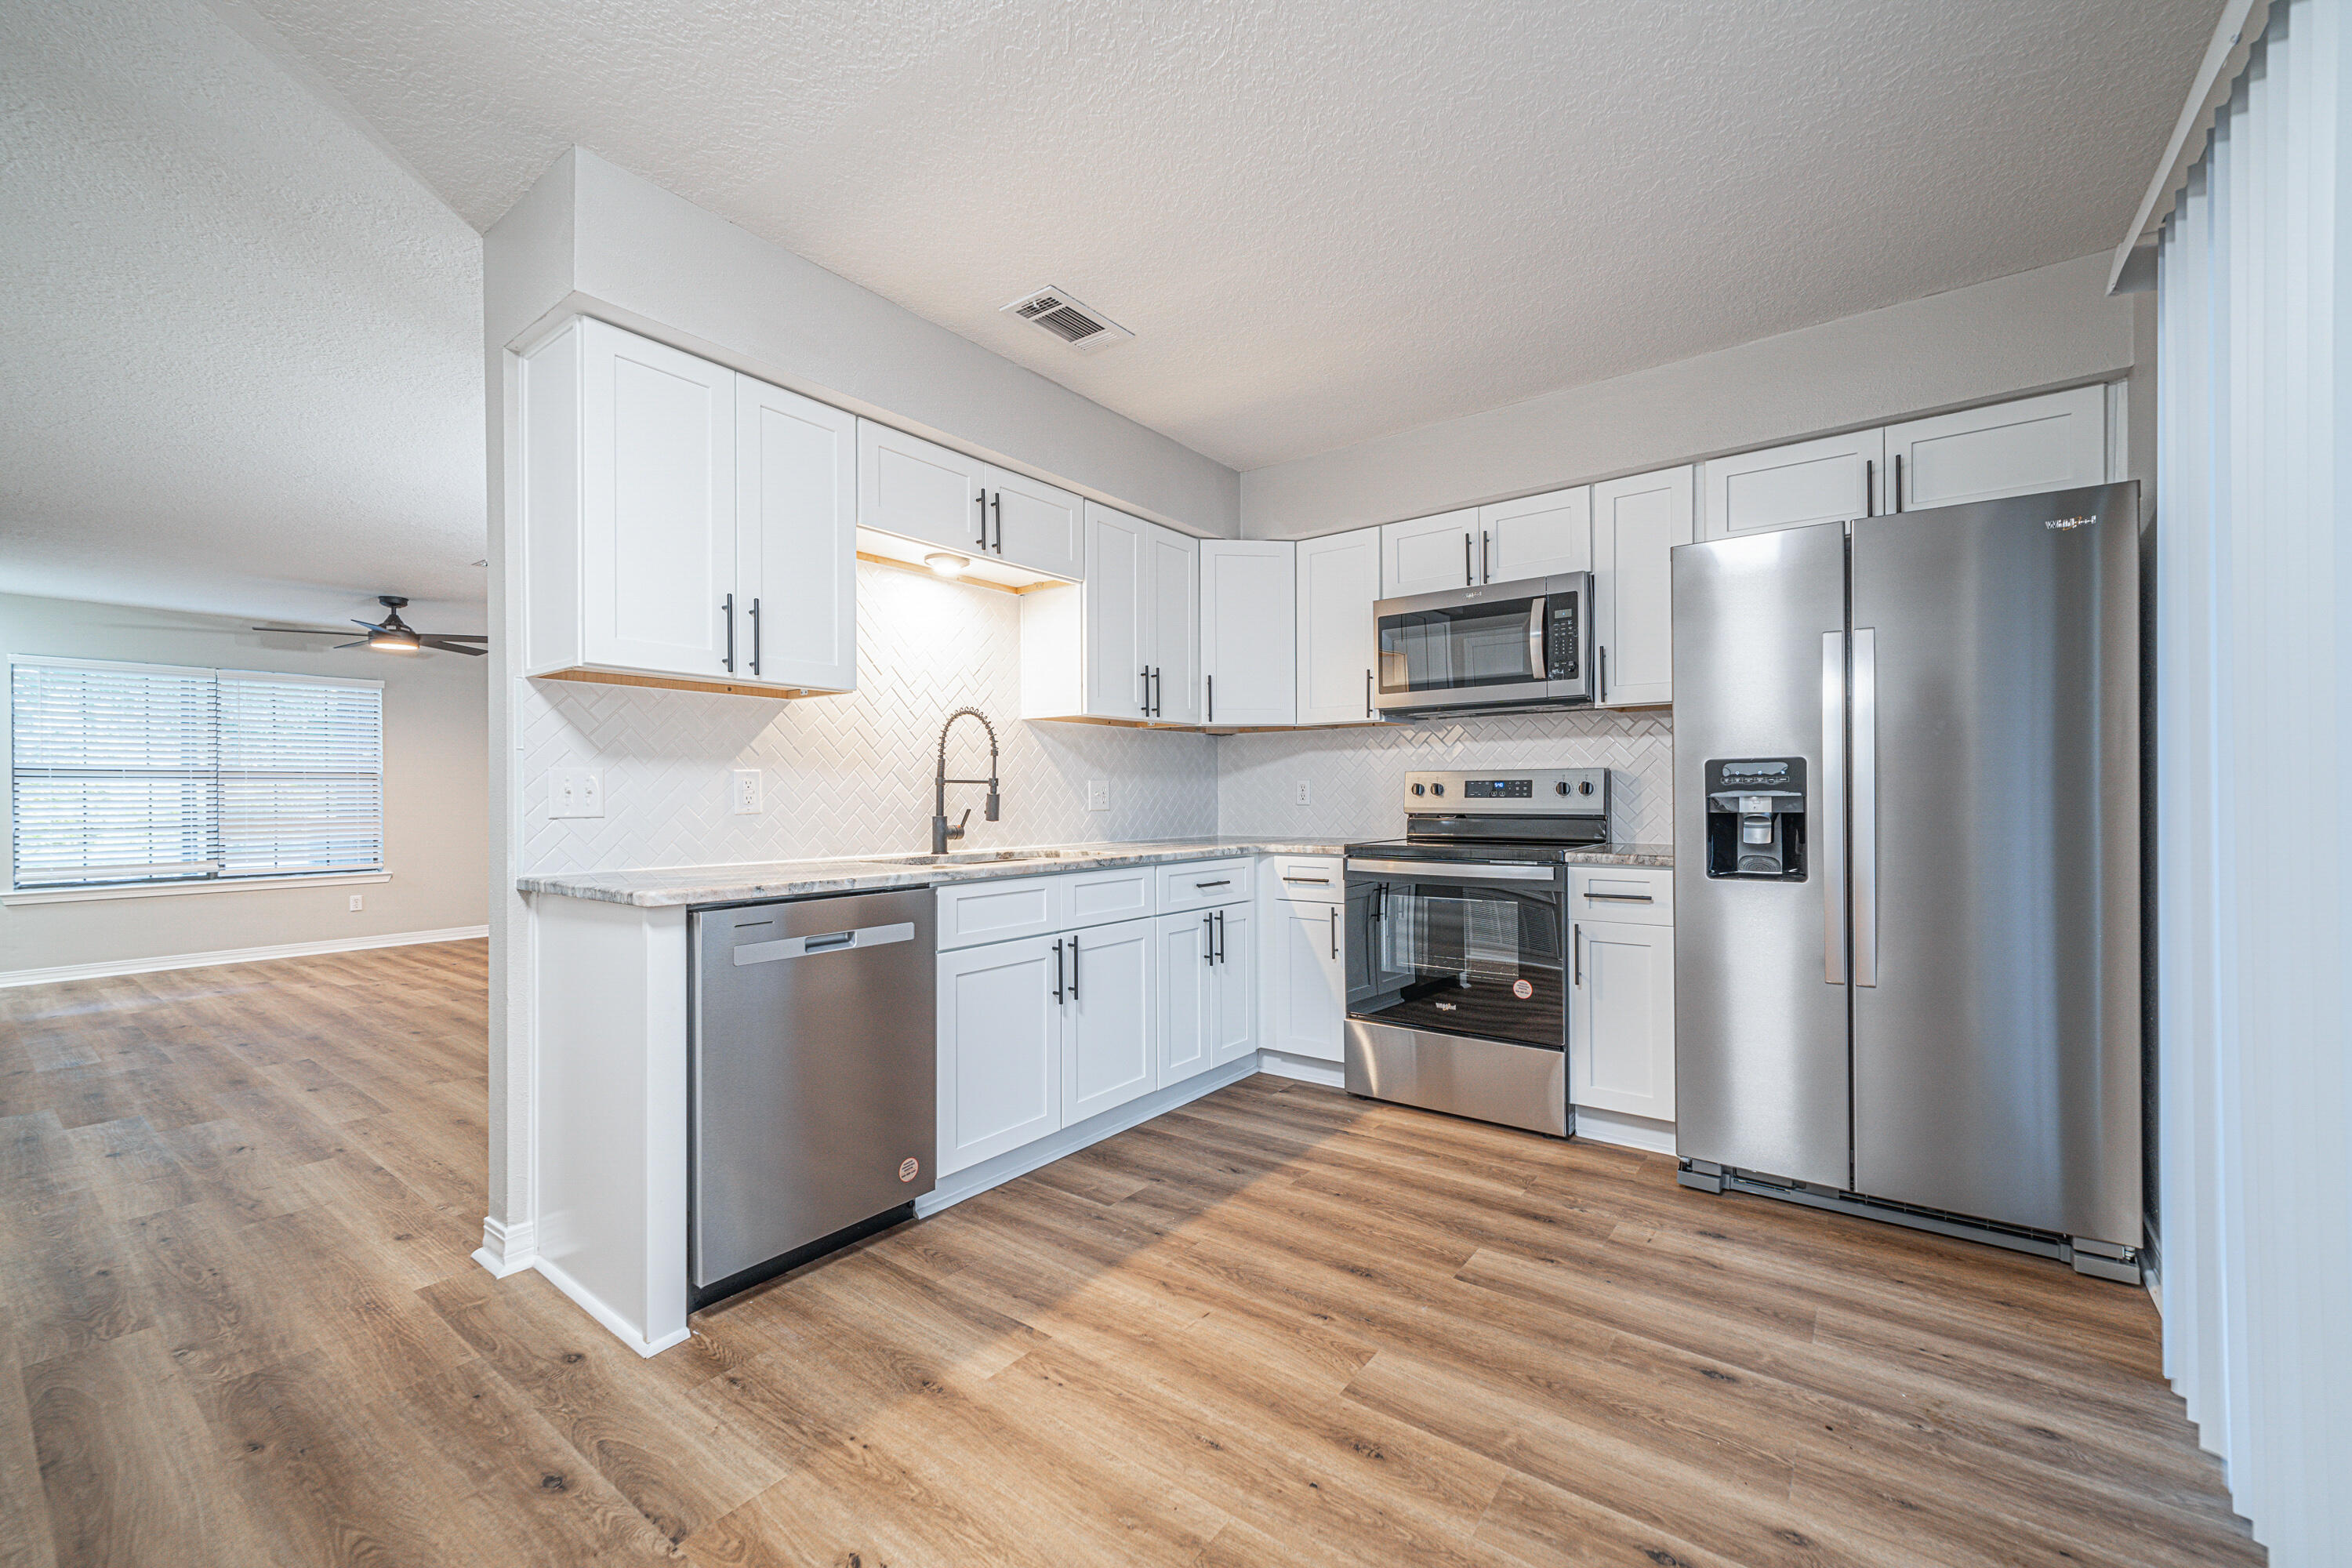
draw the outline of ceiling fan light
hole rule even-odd
[[[366,640],[371,651],[414,653],[421,651],[421,645],[415,637],[378,630],[371,632]]]
[[[924,563],[934,574],[946,579],[956,579],[971,563],[970,557],[948,552],[936,552],[924,555]]]

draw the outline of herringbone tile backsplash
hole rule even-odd
[[[1231,834],[1355,838],[1402,834],[1401,775],[1412,767],[1607,765],[1616,770],[1617,837],[1648,842],[1670,838],[1671,723],[1665,712],[1588,714],[1221,737],[1019,720],[1019,602],[1010,595],[861,563],[859,690],[846,696],[791,700],[518,679],[516,699],[523,868],[531,872],[730,863],[927,849],[934,749],[943,718],[958,706],[979,706],[993,720],[1002,747],[1003,820],[984,823],[979,786],[951,788],[950,816],[974,807],[965,847]],[[548,769],[588,765],[603,770],[604,816],[556,820],[548,816]],[[960,722],[948,756],[952,776],[984,776],[988,753],[979,725]],[[730,812],[730,774],[746,767],[761,771],[765,811],[741,816]],[[1086,810],[1087,780],[1108,781],[1109,810]],[[1298,780],[1309,782],[1311,805],[1294,805]]]

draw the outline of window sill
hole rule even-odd
[[[327,887],[389,882],[392,874],[379,871],[274,879],[235,879],[85,888],[37,889],[0,892],[0,905],[12,906],[103,900],[165,896],[226,893],[295,888]]]

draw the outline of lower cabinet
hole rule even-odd
[[[1158,921],[1160,1008],[1159,1037],[1160,1083],[1164,1086],[1237,1058],[1256,1047],[1254,1014],[1255,929],[1248,904],[1238,904],[1198,912],[1163,916]]]
[[[1670,924],[1579,921],[1571,929],[1570,1100],[1576,1105],[1670,1122],[1675,1121],[1674,931]]]
[[[942,1175],[1004,1152],[1056,1131],[1063,1123],[1066,938],[1034,937],[944,952],[938,961],[938,1171]]]
[[[1269,1029],[1262,1044],[1267,1048],[1289,1055],[1337,1061],[1342,1059],[1345,1016],[1344,909],[1339,902],[1281,900],[1273,903],[1267,974]]]
[[[1159,1083],[1158,1026],[1160,1013],[1155,983],[1159,969],[1154,920],[1138,920],[1078,931],[1071,935],[1062,1058],[1062,1121],[1065,1125],[1085,1120],[1152,1090]]]

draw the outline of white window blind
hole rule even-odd
[[[261,672],[19,658],[11,667],[13,884],[20,889],[196,879],[240,879],[379,869],[383,864],[382,684]]]

